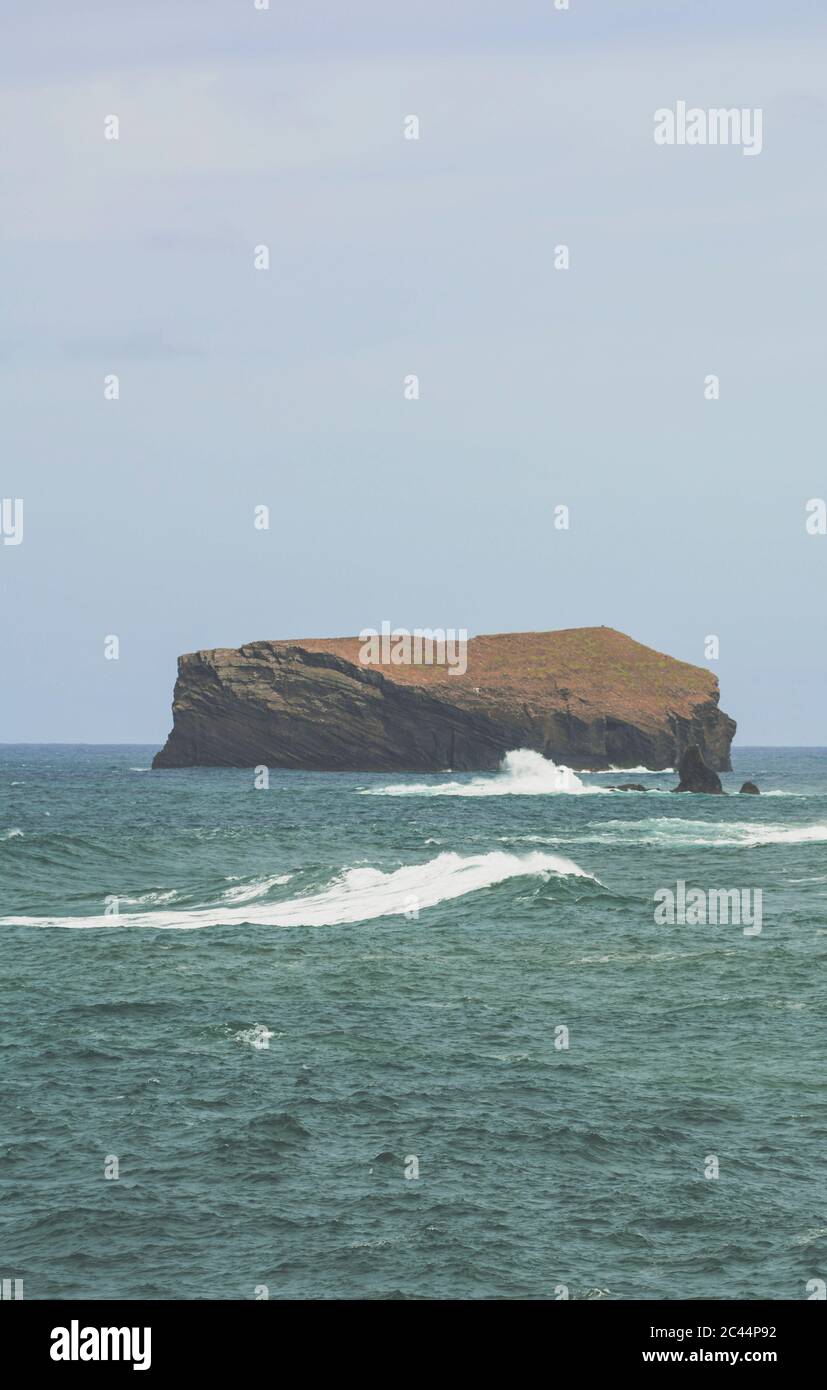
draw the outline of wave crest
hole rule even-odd
[[[442,853],[427,863],[402,867],[389,873],[370,867],[345,869],[324,891],[281,902],[256,903],[243,907],[226,907],[145,912],[113,917],[8,917],[0,919],[0,926],[21,926],[83,928],[131,927],[189,929],[215,925],[253,924],[277,927],[331,926],[417,912],[516,877],[537,876],[577,877],[599,882],[568,858],[545,852],[533,852],[521,856],[498,850],[486,854],[463,856],[453,852]]]
[[[617,766],[613,765],[603,769],[593,769],[590,775],[628,774],[644,774],[652,776],[669,775],[676,775],[676,770],[673,766],[661,769],[652,769],[642,765],[633,767]]]
[[[827,841],[827,824],[793,827],[757,822],[731,822],[687,819],[675,816],[663,816],[646,819],[590,821],[582,833],[549,835],[529,834],[502,838],[507,843],[531,842],[571,846],[589,844],[630,845],[644,845],[656,847],[739,848],[758,848],[762,846],[819,843]]]
[[[227,889],[221,894],[223,901],[242,903],[254,900],[267,895],[273,887],[282,885],[288,882],[292,876],[291,874],[279,874],[257,879],[247,883],[240,883],[233,887]]]
[[[533,750],[519,749],[507,753],[497,773],[473,778],[469,782],[423,783],[402,783],[363,791],[367,795],[406,796],[443,796],[476,797],[511,795],[588,794],[601,794],[607,792],[606,788],[586,786],[572,768],[556,764]]]

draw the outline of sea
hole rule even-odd
[[[677,775],[636,770],[574,773],[518,748],[491,774],[378,775],[313,773],[225,769],[150,770],[154,746],[3,746],[0,750],[0,1275],[21,1281],[24,1298],[484,1300],[807,1299],[827,1273],[825,1042],[827,931],[827,749],[735,747],[725,796],[670,794]],[[657,921],[658,903],[679,890],[711,905],[700,920]],[[751,928],[720,909],[719,890],[734,890],[753,907]],[[646,785],[646,793],[608,790],[629,779]],[[762,796],[738,795],[745,778],[758,782]]]

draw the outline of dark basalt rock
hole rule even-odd
[[[628,784],[611,785],[606,789],[613,790],[624,791],[645,792],[649,789],[641,784],[627,783]]]
[[[681,779],[678,787],[671,789],[676,792],[689,792],[713,794],[724,794],[719,776],[707,764],[698,746],[693,744],[686,749],[679,761],[678,768]]]
[[[171,735],[152,762],[155,768],[209,766],[290,768],[322,771],[423,772],[496,770],[507,752],[526,748],[576,770],[644,766],[657,770],[676,766],[687,747],[697,746],[709,766],[728,771],[735,724],[718,706],[718,682],[710,671],[661,654],[608,627],[479,636],[467,641],[467,666],[452,670],[436,662],[365,661],[360,637],[253,642],[239,648],[203,650],[179,657]]]
[[[760,790],[756,784],[750,781],[745,781],[740,790],[740,794],[760,794]]]

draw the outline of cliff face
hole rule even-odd
[[[451,675],[445,665],[362,665],[358,656],[364,644],[357,638],[254,642],[237,649],[217,649],[180,656],[174,697],[172,733],[152,763],[155,768],[202,766],[268,767],[344,771],[469,771],[495,769],[507,751],[524,746],[577,769],[645,765],[654,769],[676,766],[685,748],[696,743],[710,767],[728,771],[735,722],[718,709],[718,681],[709,671],[664,656],[607,627],[480,637],[468,641],[466,673]]]

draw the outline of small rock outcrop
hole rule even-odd
[[[628,784],[610,785],[607,789],[612,790],[625,791],[646,792],[648,789],[641,784],[627,783]]]
[[[746,781],[740,788],[740,794],[750,794],[755,795],[760,794],[760,789],[753,781]]]
[[[708,766],[697,744],[692,744],[682,753],[678,767],[681,783],[672,791],[714,794],[723,794],[723,788],[718,774]]]

